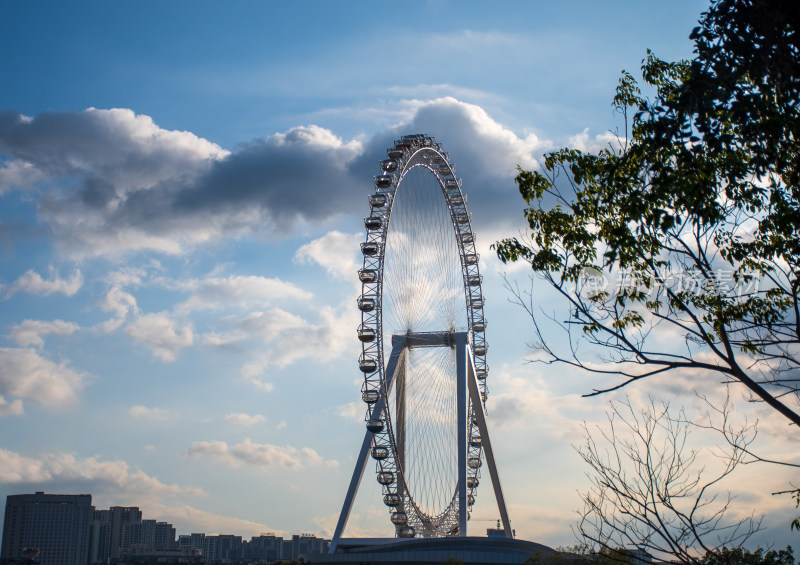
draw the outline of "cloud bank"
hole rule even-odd
[[[55,363],[43,357],[35,350],[27,348],[0,348],[0,395],[28,399],[47,406],[62,406],[74,403],[77,399],[77,393],[85,384],[88,375],[69,367],[67,363]]]
[[[251,415],[244,413],[229,413],[224,418],[224,422],[245,426],[251,426],[255,424],[263,423],[267,420],[264,416],[259,414],[255,415]]]
[[[166,483],[139,469],[134,469],[124,460],[104,460],[97,457],[77,457],[71,453],[57,452],[28,455],[0,448],[0,490],[5,489],[11,492],[43,490],[50,492],[92,492],[94,506],[100,508],[115,505],[138,505],[146,516],[154,516],[174,523],[180,531],[204,531],[208,533],[231,532],[247,535],[256,535],[263,531],[280,531],[261,523],[229,516],[216,514],[185,503],[185,497],[202,497],[207,494],[200,488]]]
[[[6,291],[6,299],[19,292],[23,292],[36,295],[47,296],[56,293],[63,294],[67,296],[73,296],[79,291],[83,283],[83,279],[80,271],[77,269],[69,279],[62,279],[58,273],[51,269],[52,279],[44,279],[39,273],[31,269],[27,271],[14,282]]]
[[[451,154],[460,175],[469,180],[465,186],[473,210],[479,207],[481,222],[492,223],[508,213],[519,215],[520,202],[512,180],[516,166],[536,167],[536,156],[550,145],[533,135],[522,137],[493,120],[481,107],[448,97],[418,103],[413,117],[406,123],[367,139],[343,140],[329,130],[314,125],[298,127],[227,150],[190,132],[164,130],[150,118],[127,109],[90,109],[80,112],[46,112],[30,118],[14,111],[0,114],[0,154],[8,158],[0,164],[0,192],[33,191],[39,220],[45,224],[60,250],[74,257],[111,256],[138,251],[181,254],[201,244],[246,234],[269,238],[285,237],[301,226],[317,225],[367,208],[365,197],[371,190],[371,177],[378,172],[377,163],[395,138],[406,133],[426,132],[435,136]],[[79,271],[71,279],[47,281],[28,272],[8,293],[37,287],[39,292],[75,292],[81,283]]]
[[[62,452],[56,452],[32,456],[24,455],[13,451],[0,449],[0,484],[31,485],[39,486],[66,483],[74,486],[81,485],[82,491],[105,494],[112,493],[116,496],[128,495],[132,496],[148,494],[175,495],[203,495],[202,491],[195,488],[166,484],[140,470],[132,470],[127,463],[121,460],[111,461],[104,461],[94,457],[78,458],[71,454]]]
[[[270,444],[262,444],[254,443],[249,438],[238,444],[232,446],[223,441],[200,441],[192,443],[186,452],[187,456],[208,458],[222,462],[232,467],[249,466],[254,466],[264,470],[283,468],[298,470],[310,466],[325,464],[331,466],[337,466],[336,461],[325,461],[315,450],[306,447],[298,449],[291,446],[282,447]]]
[[[12,340],[19,346],[35,346],[41,349],[44,345],[44,337],[51,334],[65,336],[69,336],[76,332],[79,328],[77,324],[60,320],[47,321],[31,320],[27,319],[11,328],[9,334]]]

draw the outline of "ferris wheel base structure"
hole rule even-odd
[[[416,565],[439,565],[449,559],[456,559],[467,565],[498,565],[525,564],[533,556],[539,557],[539,561],[560,554],[556,550],[544,545],[529,541],[499,537],[471,537],[395,539],[353,538],[341,538],[336,554],[314,555],[303,556],[307,561],[316,565],[359,565],[365,563],[380,563],[387,565],[412,563]]]
[[[395,380],[395,373],[398,369],[398,361],[406,349],[417,347],[452,347],[456,353],[456,375],[458,423],[458,452],[460,475],[457,489],[459,502],[459,520],[457,536],[438,538],[420,538],[406,541],[428,541],[437,544],[445,543],[452,544],[455,540],[478,539],[484,540],[488,538],[467,538],[468,503],[467,498],[467,461],[468,445],[467,428],[468,408],[471,400],[473,406],[482,406],[469,333],[465,332],[425,332],[392,336],[392,350],[387,367],[387,389],[373,407],[373,418],[378,418],[386,406],[386,399]],[[335,554],[348,545],[342,537],[367,463],[373,434],[368,429],[364,438],[331,545],[330,554]],[[481,442],[492,482],[504,538],[514,541],[492,447],[487,422],[483,409],[472,412],[480,433]],[[394,543],[403,538],[385,538],[383,543]],[[370,544],[374,545],[377,540],[372,540]]]

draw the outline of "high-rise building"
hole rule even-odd
[[[204,541],[204,548],[203,555],[205,560],[210,561],[230,561],[244,558],[244,547],[242,543],[242,537],[234,535],[206,535]]]
[[[46,494],[42,491],[34,494],[8,495],[6,504],[2,546],[0,552],[0,559],[23,559],[23,550],[27,548],[36,548],[40,550],[38,560],[41,565],[86,565],[89,557],[90,532],[94,509],[91,504],[91,494],[69,495]]]
[[[205,539],[205,533],[193,533],[189,535],[180,535],[178,539],[178,549],[185,550],[191,549],[196,550],[201,556],[206,548]]]
[[[329,546],[328,540],[318,538],[312,534],[305,533],[301,535],[294,534],[292,537],[292,552],[291,559],[296,560],[300,558],[304,555],[322,554],[327,553]]]
[[[205,545],[205,537],[206,537],[205,533],[190,533],[190,546],[196,549],[203,550]]]
[[[158,550],[170,550],[177,549],[176,536],[176,529],[172,524],[165,522],[157,522],[155,530],[155,548]]]
[[[126,526],[133,522],[140,522],[142,519],[142,511],[137,507],[127,507],[113,506],[109,509],[111,520],[110,557],[114,558],[122,556],[122,550],[128,548],[129,544],[126,538]]]
[[[110,510],[95,510],[91,526],[89,561],[90,564],[101,563],[106,563],[110,555],[111,541],[111,515]]]
[[[111,559],[122,557],[134,549],[139,551],[148,550],[172,550],[177,549],[176,538],[176,530],[172,524],[151,519],[141,519],[142,513],[138,507],[112,507],[107,510],[95,510],[91,528],[91,536],[89,558],[89,564],[105,564]]]
[[[148,519],[143,519],[142,521],[124,523],[121,548],[128,549],[136,547],[140,549],[146,548],[155,549],[156,533],[156,520]]]
[[[246,557],[253,560],[276,561],[282,559],[281,550],[283,538],[276,536],[272,533],[268,533],[252,537],[247,546],[247,552]]]
[[[203,541],[203,545],[202,554],[205,561],[214,561],[218,560],[218,555],[217,551],[218,547],[218,537],[214,535],[206,535]]]

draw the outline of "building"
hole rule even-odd
[[[247,545],[245,557],[252,560],[277,561],[282,559],[282,554],[281,550],[282,546],[283,538],[276,536],[272,533],[252,537]]]
[[[89,564],[100,564],[130,554],[132,550],[143,551],[165,551],[177,549],[176,536],[176,531],[172,524],[165,522],[159,522],[153,519],[141,519],[142,513],[138,507],[112,507],[107,510],[95,510],[91,528],[89,559]]]
[[[192,544],[192,540],[190,535],[185,535],[183,534],[178,536],[178,548],[180,549],[189,548],[196,549]]]
[[[172,524],[165,522],[157,522],[155,529],[155,550],[164,550],[164,551],[177,549],[176,535],[176,529]]]
[[[204,539],[203,556],[205,560],[209,562],[220,561],[232,561],[239,560],[244,558],[244,549],[241,536],[231,535],[206,535]]]
[[[106,563],[110,555],[111,541],[111,515],[110,510],[94,510],[94,514],[91,526],[89,557],[89,564],[100,563]]]
[[[417,565],[439,565],[447,560],[457,560],[466,565],[509,565],[542,564],[560,562],[559,552],[541,544],[518,539],[517,538],[483,537],[421,538],[380,538],[340,539],[335,554],[311,555],[303,556],[314,565],[357,565],[365,563],[381,563],[385,565],[406,565],[410,563]]]
[[[127,507],[113,506],[109,508],[111,527],[110,548],[110,554],[108,557],[115,558],[121,556],[124,549],[127,549],[130,545],[129,538],[131,534],[131,530],[128,525],[135,522],[141,522],[142,518],[142,511],[137,507]]]
[[[292,535],[292,548],[291,559],[296,560],[304,556],[327,554],[331,541],[318,538],[312,534],[304,533],[303,535]]]
[[[155,533],[156,521],[145,519],[140,521],[125,523],[123,529],[123,544],[121,549],[144,548],[155,548]]]
[[[27,548],[36,548],[40,550],[38,560],[41,565],[86,565],[89,557],[90,536],[94,511],[89,494],[70,495],[48,494],[37,492],[33,494],[10,495],[7,497],[0,558],[7,560],[23,558],[23,550]]]
[[[34,494],[8,496],[7,501],[0,562],[24,562],[24,549],[35,548],[41,552],[36,563],[40,565],[106,565],[110,563],[161,563],[165,562],[196,563],[241,563],[247,560],[269,562],[322,556],[327,554],[330,541],[309,534],[293,535],[290,540],[271,534],[263,534],[248,541],[237,535],[194,533],[176,538],[176,529],[172,524],[151,519],[142,519],[142,511],[137,507],[112,506],[108,509],[95,509],[91,504],[91,495],[51,495],[38,492]]]
[[[189,549],[195,550],[202,554],[206,548],[205,539],[205,533],[193,533],[189,535],[180,535],[178,539],[178,548],[182,550]]]

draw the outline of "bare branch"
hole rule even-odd
[[[704,555],[742,546],[761,526],[761,519],[752,515],[745,519],[729,521],[724,519],[734,499],[731,494],[713,490],[742,463],[748,447],[756,435],[755,425],[746,426],[745,433],[730,437],[733,442],[726,451],[715,453],[721,465],[712,473],[698,462],[699,452],[688,447],[692,426],[681,409],[676,416],[671,413],[668,404],[660,404],[652,399],[645,409],[636,409],[629,400],[612,402],[606,426],[592,431],[585,425],[585,442],[577,451],[590,468],[588,476],[593,486],[583,495],[584,509],[580,512],[577,530],[587,543],[607,549],[643,550],[650,558],[667,559],[693,565]],[[727,422],[727,406],[720,414]]]

